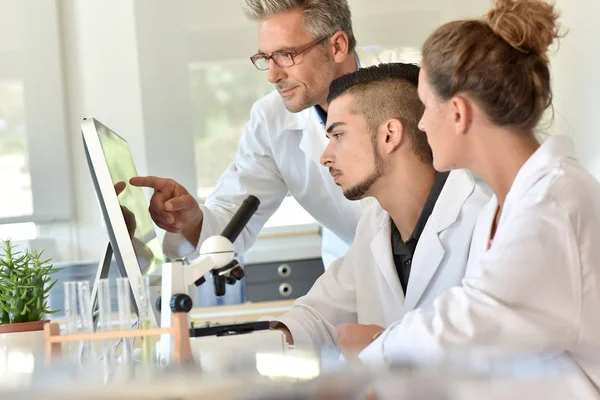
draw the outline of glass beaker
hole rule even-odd
[[[80,321],[80,332],[89,334],[93,333],[93,321],[89,281],[78,281],[77,284],[78,321]],[[82,341],[80,345],[78,361],[81,366],[86,366],[92,364],[95,356],[93,350],[92,345],[90,341]]]
[[[153,318],[153,314],[150,297],[150,282],[148,276],[142,276],[137,285],[139,321],[139,329],[150,329],[152,326],[151,318]],[[152,337],[148,336],[141,337],[141,342],[142,364],[153,364],[153,352]]]

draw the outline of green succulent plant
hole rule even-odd
[[[1,240],[3,247],[0,251],[0,324],[7,324],[38,321],[42,320],[46,314],[52,314],[58,310],[50,310],[48,300],[50,291],[57,281],[49,277],[61,269],[54,268],[49,259],[42,259],[43,252],[34,251],[33,253],[26,249],[24,252],[16,251],[17,246],[13,246],[9,240]]]

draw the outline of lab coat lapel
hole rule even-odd
[[[391,242],[391,220],[387,212],[383,212],[378,231],[374,236],[370,245],[374,260],[386,281],[394,293],[402,302],[398,307],[402,307],[404,296],[404,295],[395,266],[392,253]]]
[[[407,289],[404,310],[407,311],[416,308],[418,302],[424,294],[429,284],[432,280],[442,261],[445,251],[433,226],[429,221],[426,225],[421,235],[413,258],[411,271]]]
[[[307,157],[318,164],[320,164],[320,158],[324,151],[327,145],[327,139],[325,134],[325,130],[321,123],[314,107],[310,107],[297,115],[293,115],[294,120],[291,120],[287,127],[295,127],[295,129],[302,129],[302,136],[299,147],[304,152]]]
[[[470,174],[462,170],[457,170],[450,174],[435,205],[431,215],[419,239],[413,258],[411,272],[407,289],[407,294],[405,302],[405,310],[411,310],[417,307],[419,302],[440,266],[445,255],[445,251],[439,236],[441,232],[447,229],[457,220],[463,205],[475,188],[474,180]]]

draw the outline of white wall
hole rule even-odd
[[[66,256],[73,260],[98,259],[108,239],[96,199],[84,153],[80,130],[80,122],[85,117],[94,117],[104,122],[118,132],[125,132],[141,174],[146,173],[145,144],[137,44],[134,20],[134,6],[132,0],[116,0],[88,1],[68,0],[59,3],[68,110],[68,124],[71,140],[72,175],[75,191],[75,220],[55,236],[57,241],[62,243],[62,239],[69,238],[68,252],[60,254],[64,260]],[[70,236],[59,235],[68,229]]]
[[[363,46],[378,45],[389,48],[401,45],[420,47],[427,37],[438,27],[442,24],[457,19],[478,17],[484,14],[489,7],[490,1],[486,0],[422,0],[418,1],[402,0],[349,0],[353,16],[353,23],[358,43]]]
[[[571,135],[574,139],[577,153],[584,166],[594,174],[596,178],[600,180],[600,25],[597,20],[600,13],[600,2],[596,0],[557,0],[556,4],[562,11],[562,23],[569,30],[566,36],[560,41],[560,45],[552,60],[553,64],[555,117],[555,124],[553,132]]]
[[[185,21],[185,8],[174,6],[183,2],[174,3],[156,0],[135,0],[135,21],[138,56],[139,81],[141,86],[141,95],[145,137],[153,140],[147,139],[145,149],[147,161],[146,167],[149,174],[175,178],[186,188],[196,187],[193,128],[191,118],[188,63],[187,55],[188,45],[188,37]]]

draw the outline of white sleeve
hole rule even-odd
[[[479,273],[464,279],[461,287],[452,288],[436,299],[432,309],[418,309],[405,315],[403,319],[390,327],[360,354],[361,361],[369,363],[383,363],[389,361],[424,361],[437,360],[452,351],[471,349],[490,352],[495,350],[553,355],[564,351],[576,342],[582,306],[581,275],[576,237],[566,212],[552,203],[545,202],[528,207],[500,225],[491,249],[482,256],[478,265]]]
[[[319,349],[336,346],[334,330],[338,324],[357,322],[356,285],[353,268],[350,262],[352,249],[347,256],[337,259],[315,283],[309,292],[304,296],[296,300],[291,310],[276,319],[286,325],[293,336],[294,344],[297,348],[306,348]]]
[[[259,232],[265,223],[278,208],[286,195],[288,191],[287,187],[274,160],[267,125],[259,105],[255,104],[252,110],[250,120],[246,125],[238,147],[238,153],[234,161],[221,176],[214,191],[206,200],[205,204],[200,206],[203,212],[203,221],[202,230],[198,246],[209,236],[220,234],[248,195],[255,195],[260,201],[260,206],[234,244],[238,254],[242,254],[252,246]],[[188,254],[195,250],[181,234],[166,233],[163,243],[163,249],[166,255],[173,257]]]

